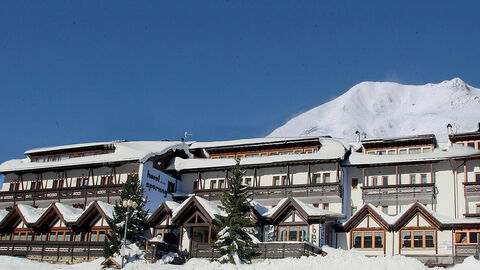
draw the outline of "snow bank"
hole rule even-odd
[[[246,270],[289,270],[293,269],[312,270],[334,270],[355,269],[382,270],[386,269],[391,270],[424,270],[429,269],[415,259],[401,256],[371,257],[366,257],[359,252],[354,250],[349,251],[324,247],[328,254],[324,257],[320,256],[312,257],[290,258],[275,260],[266,260],[248,265],[223,265],[217,262],[211,262],[205,259],[192,259],[183,265],[173,265],[165,264],[175,256],[174,254],[168,254],[164,259],[152,264],[148,264],[143,260],[138,260],[127,264],[125,269],[130,270],[196,270],[200,269],[205,270],[233,270],[237,269]],[[72,265],[55,265],[47,263],[40,263],[31,261],[26,259],[4,256],[0,256],[0,269],[25,269],[48,270],[52,269],[67,270],[100,270],[103,259],[99,259],[91,262]],[[455,270],[467,270],[480,269],[480,262],[472,257],[469,257],[462,263],[450,269]]]

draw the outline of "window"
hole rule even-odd
[[[274,176],[273,179],[273,186],[279,186],[281,185],[280,181],[280,177],[278,176]]]
[[[82,178],[77,178],[77,185],[75,186],[79,187],[84,186],[88,186],[89,178],[87,177],[80,177]]]
[[[377,150],[377,155],[386,155],[386,150],[379,150],[378,152]]]
[[[20,183],[18,182],[14,182],[16,183],[10,183],[9,190],[10,191],[18,191],[20,188]]]
[[[197,190],[198,188],[198,180],[195,180],[193,183],[193,190]]]
[[[390,155],[395,155],[396,154],[396,150],[392,149],[393,150],[388,150],[387,154]]]
[[[480,231],[468,231],[466,232],[456,232],[455,235],[455,243],[458,244],[467,245],[471,244],[472,245],[476,245],[480,243]]]
[[[402,155],[407,154],[407,149],[399,149],[399,154]]]
[[[384,232],[382,231],[366,231],[364,232],[353,232],[352,237],[353,237],[352,242],[352,244],[353,248],[360,249],[379,249],[383,248],[384,244]]]
[[[286,155],[293,154],[293,151],[283,151],[279,152],[279,155]]]
[[[168,182],[167,187],[167,193],[174,193],[175,191],[175,183],[171,182]]]
[[[352,216],[356,213],[357,209],[358,208],[354,206],[354,207],[351,208],[351,214]]]
[[[36,182],[34,181],[33,180],[30,184],[30,190],[35,190],[36,188]]]
[[[98,236],[98,240],[96,241],[103,242],[105,239],[105,231],[99,231]]]
[[[480,204],[478,204],[474,207],[476,207],[476,213],[480,213]]]
[[[113,176],[102,176],[101,179],[101,183],[99,184],[104,185],[112,185],[113,183]]]
[[[382,212],[388,215],[388,206],[382,206]]]
[[[323,182],[325,183],[329,183],[330,181],[330,173],[324,173],[323,176]]]
[[[323,203],[322,206],[323,209],[325,210],[329,210],[329,203]]]
[[[374,155],[376,153],[373,151],[368,151],[367,154],[371,154]]]
[[[287,176],[282,176],[282,185],[288,185],[288,181]]]
[[[475,181],[478,183],[480,183],[480,173],[476,173],[475,176]]]
[[[278,241],[308,241],[308,226],[279,226],[278,229]]]
[[[426,174],[422,174],[421,177],[421,182],[422,184],[426,184],[427,182],[427,175]]]
[[[374,177],[372,177],[372,186],[377,186],[378,184],[378,180],[376,176]]]
[[[358,178],[352,178],[352,189],[358,189]]]
[[[417,154],[421,153],[421,148],[410,148],[409,151],[410,154]]]
[[[431,148],[429,147],[425,147],[427,148],[422,148],[423,153],[427,153],[431,152]]]
[[[224,179],[220,179],[219,181],[218,179],[218,186],[220,189],[224,189],[225,187],[225,180]]]
[[[217,188],[217,184],[216,180],[211,180],[210,185],[210,189],[216,189]]]
[[[468,147],[475,148],[474,142],[468,142],[467,145]]]
[[[67,241],[68,242],[72,240],[72,233],[70,232],[65,232],[65,236],[64,241]]]
[[[43,188],[43,184],[42,180],[37,180],[36,183],[36,190],[39,190]]]
[[[256,154],[247,154],[246,153],[245,158],[257,157],[260,155]]]
[[[402,248],[424,249],[427,248],[435,248],[435,231],[426,231],[420,230],[422,231],[402,231]]]
[[[416,175],[410,175],[410,184],[416,184]]]
[[[56,241],[56,232],[51,232],[49,235],[49,241]]]
[[[389,185],[388,184],[388,176],[383,176],[382,179],[382,184],[385,186]]]
[[[62,179],[55,179],[54,181],[53,179],[52,189],[61,188],[63,187],[64,180]]]
[[[250,186],[252,185],[252,178],[245,178],[245,185]]]
[[[322,183],[321,182],[321,174],[315,173],[317,174],[313,174],[313,183],[318,184]]]

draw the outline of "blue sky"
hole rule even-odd
[[[459,77],[474,86],[480,87],[480,32],[479,21],[480,1],[447,2],[443,1],[312,1],[115,1],[4,1],[0,6],[0,94],[1,107],[0,161],[23,157],[24,150],[36,147],[118,139],[139,140],[180,139],[186,129],[193,134],[192,140],[215,140],[264,136],[293,116],[336,97],[357,83],[367,80],[421,84]]]

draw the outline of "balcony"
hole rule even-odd
[[[112,185],[101,185],[95,186],[75,187],[51,189],[31,190],[9,191],[4,191],[0,192],[0,202],[8,202],[37,201],[44,200],[61,201],[67,199],[73,199],[97,197],[108,197],[119,196],[121,190],[123,186],[122,184],[116,184]]]
[[[339,183],[324,183],[320,184],[293,185],[289,186],[276,186],[254,187],[250,187],[248,188],[252,195],[251,198],[255,200],[268,199],[279,199],[289,197],[313,197],[317,196],[322,197],[335,197],[340,198],[342,189]],[[201,196],[209,200],[218,200],[222,199],[223,189],[208,189],[206,190],[194,190],[195,195]]]
[[[463,183],[464,187],[465,197],[467,201],[480,201],[480,183],[478,182],[465,182]]]
[[[424,184],[409,184],[397,185],[375,186],[370,186],[362,187],[362,197],[363,201],[367,203],[371,203],[376,206],[381,205],[411,204],[410,203],[418,202],[426,204],[431,204],[435,197],[435,185],[432,183],[428,183]]]
[[[316,246],[306,242],[263,242],[257,244],[256,251],[252,258],[265,259],[269,258],[272,259],[277,259],[289,257],[298,257],[306,255],[316,255],[321,253],[321,249]],[[211,259],[220,257],[220,251],[212,249],[210,245],[206,243],[193,243],[191,248],[190,257],[197,258],[211,258]]]
[[[103,257],[103,242],[59,242],[37,241],[0,241],[0,255],[31,257],[35,257],[41,260],[58,261],[60,257],[67,258],[69,262],[73,262],[75,257],[85,258],[88,262],[92,258]]]

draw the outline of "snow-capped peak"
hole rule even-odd
[[[269,136],[274,137],[310,136],[323,136],[327,135],[354,140],[356,130],[366,133],[367,137],[394,137],[434,133],[440,141],[447,141],[447,123],[456,126],[458,131],[469,130],[477,126],[480,121],[480,90],[469,85],[459,78],[454,78],[437,84],[415,85],[406,85],[390,82],[374,82],[370,81],[359,83],[337,98],[312,109],[290,120],[284,125],[273,131]]]

